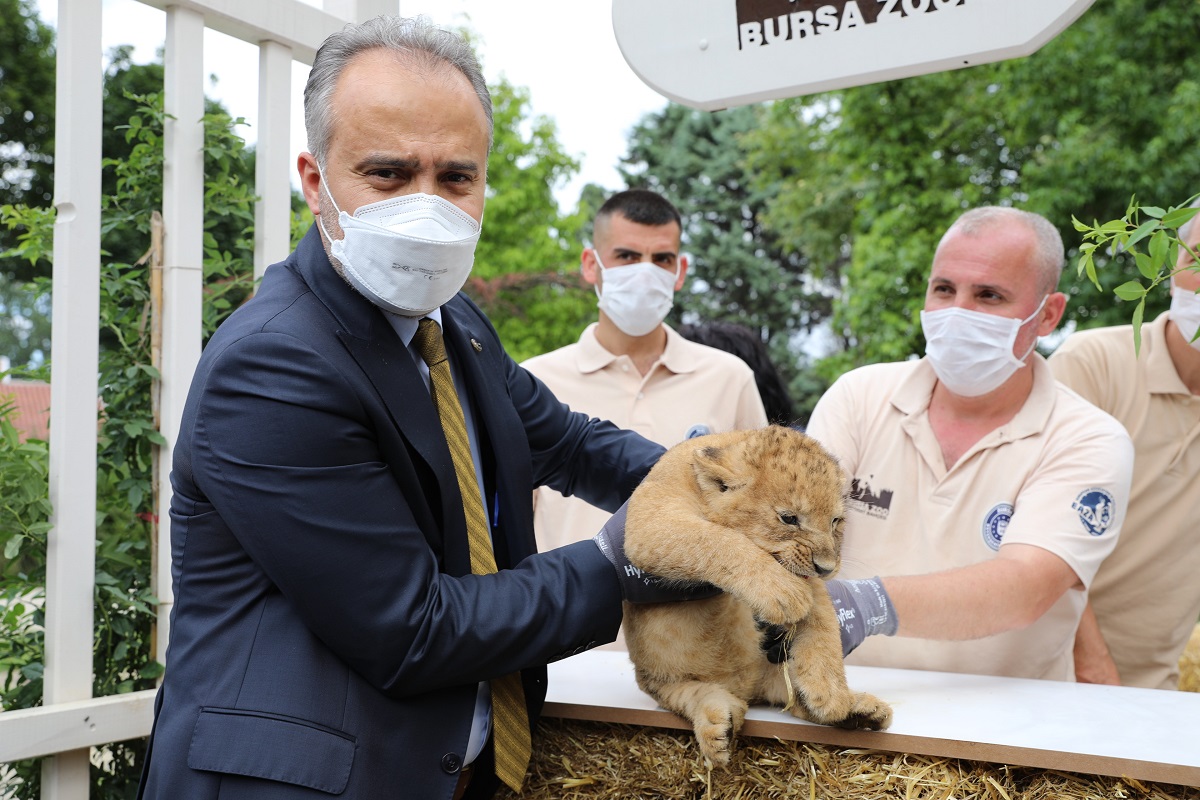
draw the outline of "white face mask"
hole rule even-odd
[[[600,308],[624,334],[635,337],[646,335],[659,326],[673,305],[674,288],[678,277],[678,266],[675,272],[670,272],[650,262],[644,262],[613,268],[604,268],[597,252],[593,249],[593,254],[602,274],[602,288],[596,288]]]
[[[440,197],[419,193],[385,200],[360,207],[352,217],[337,206],[318,166],[323,185],[337,211],[343,239],[333,240],[318,216],[318,222],[330,243],[330,252],[341,264],[347,280],[362,294],[384,310],[406,317],[420,317],[443,305],[461,289],[470,273],[481,227],[470,215]]]
[[[1179,329],[1185,340],[1194,348],[1200,350],[1200,340],[1194,339],[1200,327],[1200,296],[1193,291],[1182,289],[1174,285],[1172,280],[1173,291],[1169,314],[1171,320]]]
[[[1050,295],[1046,295],[1033,314],[1023,320],[993,315],[954,307],[930,312],[921,311],[921,323],[927,341],[926,354],[939,380],[953,393],[965,397],[977,397],[998,389],[1019,369],[1025,366],[1025,361],[1036,344],[1036,340],[1020,359],[1013,354],[1013,346],[1020,329],[1040,313]]]

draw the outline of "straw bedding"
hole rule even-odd
[[[740,737],[730,768],[708,771],[689,732],[573,720],[543,719],[535,736],[533,761],[523,794],[518,796],[505,789],[498,797],[508,800],[589,800],[602,797],[606,800],[747,800],[761,798],[796,800],[878,800],[885,797],[918,800],[1200,800],[1200,789],[1157,783],[910,754],[857,750],[762,738]],[[1181,661],[1181,689],[1200,692],[1200,625]]]

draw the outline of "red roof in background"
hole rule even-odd
[[[51,387],[48,383],[16,380],[0,384],[0,404],[11,402],[15,408],[10,420],[21,434],[23,440],[30,438],[47,440],[50,408]]]

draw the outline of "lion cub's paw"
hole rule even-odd
[[[808,579],[786,573],[782,577],[772,576],[757,576],[750,592],[732,592],[740,599],[751,607],[755,618],[769,624],[790,625],[807,618],[811,612],[813,599],[812,588],[808,583]]]
[[[886,729],[890,724],[892,717],[892,707],[869,693],[860,692],[854,694],[850,714],[843,720],[837,723],[838,727],[849,729],[861,729],[877,731]]]
[[[735,737],[744,717],[744,710],[733,708],[708,708],[703,713],[703,718],[694,720],[693,727],[702,755],[714,765],[724,767],[729,763]]]

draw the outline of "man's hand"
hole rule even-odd
[[[1085,608],[1077,630],[1073,653],[1076,679],[1080,683],[1091,683],[1109,685],[1121,685],[1119,673],[1092,609],[1090,602]]]
[[[853,580],[832,579],[826,582],[837,616],[840,628],[843,656],[848,655],[862,643],[867,636],[879,634],[894,636],[898,628],[898,619],[893,605],[879,577],[869,579]]]
[[[601,551],[613,565],[620,583],[624,600],[633,603],[652,603],[702,599],[718,595],[722,591],[709,583],[692,583],[670,582],[642,570],[631,563],[624,551],[625,523],[628,503],[622,505],[593,539]]]

